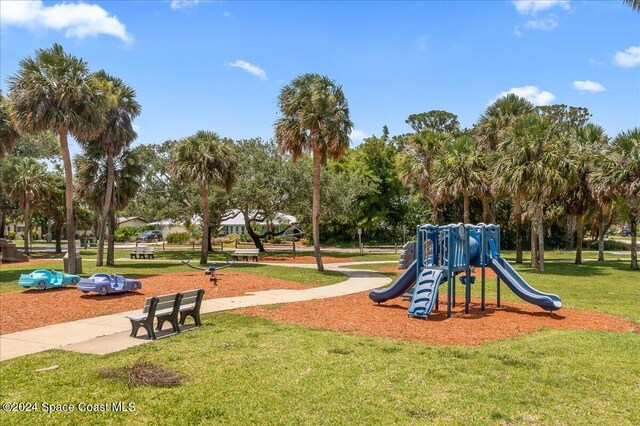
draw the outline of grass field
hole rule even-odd
[[[640,350],[640,338],[633,333],[575,332],[548,330],[520,338],[472,347],[442,347],[341,334],[282,325],[261,319],[232,314],[207,315],[202,329],[102,357],[52,351],[0,363],[1,398],[3,402],[32,401],[56,403],[135,402],[137,411],[130,413],[0,413],[2,424],[56,423],[61,424],[231,424],[450,424],[481,425],[588,424],[635,425],[640,423],[640,401],[637,397],[640,373],[637,354]],[[178,389],[130,386],[115,379],[101,378],[97,372],[100,368],[130,366],[139,361],[151,361],[188,377]],[[58,369],[41,373],[34,370],[56,364]]]
[[[102,357],[58,351],[49,351],[0,363],[0,399],[4,402],[34,401],[61,404],[135,402],[135,412],[74,413],[0,413],[0,424],[156,424],[161,425],[190,424],[390,424],[531,425],[568,424],[640,425],[640,363],[640,334],[547,330],[512,339],[491,342],[478,346],[441,346],[366,337],[280,324],[263,319],[232,313],[205,314],[203,328]],[[515,267],[534,287],[561,295],[566,307],[603,311],[624,317],[640,324],[640,273],[628,271],[628,262],[613,261],[602,263],[549,263],[543,275],[522,264]],[[103,367],[128,367],[140,362],[153,362],[187,377],[177,389],[137,386],[98,375]],[[254,265],[236,265],[244,271],[298,281],[328,279],[342,280],[342,276],[327,275],[320,278],[314,270]],[[132,268],[131,273],[144,273],[152,264],[122,261],[119,272]],[[495,279],[487,280],[487,298],[495,298]],[[361,267],[376,270],[395,266],[387,262]],[[519,300],[503,286],[503,300]],[[54,365],[59,368],[42,373],[34,370]],[[167,263],[167,271],[184,266]],[[479,286],[474,284],[474,295],[478,295]]]

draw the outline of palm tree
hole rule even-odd
[[[496,150],[504,141],[506,133],[518,117],[535,112],[535,106],[529,101],[514,94],[508,94],[493,102],[480,117],[474,131],[480,142],[480,149],[484,152],[490,153]],[[516,227],[516,263],[522,263],[522,205],[521,190],[513,192],[505,192],[505,194],[510,194],[514,205],[514,219]],[[497,187],[499,188],[512,185],[500,185],[502,178],[498,174],[497,179]],[[489,203],[486,199],[483,203]],[[487,209],[483,204],[483,210]]]
[[[628,5],[633,9],[638,12],[640,12],[640,0],[623,0],[624,3]]]
[[[297,77],[289,84],[282,88],[278,98],[278,103],[282,116],[274,122],[276,140],[281,152],[290,152],[294,162],[305,153],[311,153],[313,158],[312,234],[318,271],[324,271],[320,249],[320,237],[319,226],[321,167],[326,164],[328,158],[339,159],[349,147],[349,136],[353,127],[349,114],[348,103],[340,86],[328,77],[317,74],[304,74]]]
[[[10,188],[9,195],[19,201],[23,211],[25,229],[24,234],[24,250],[25,254],[29,254],[29,244],[31,235],[30,212],[32,205],[36,202],[43,199],[43,195],[48,189],[48,180],[46,166],[29,157],[17,157],[13,161],[10,173]]]
[[[572,164],[569,154],[569,138],[564,137],[552,122],[535,114],[519,117],[509,129],[502,144],[498,148],[498,157],[494,168],[496,178],[504,190],[524,197],[529,202],[533,228],[537,234],[537,241],[532,237],[532,266],[537,266],[544,273],[544,220],[543,205],[555,195],[563,192],[568,185]]]
[[[610,193],[621,201],[627,208],[631,231],[631,270],[639,270],[637,256],[637,226],[640,219],[640,128],[636,128],[618,134],[605,154],[601,156],[595,163],[595,167],[589,177],[592,188],[597,192]]]
[[[114,186],[112,191],[107,220],[109,225],[107,265],[114,266],[114,242],[113,235],[115,231],[115,212],[125,208],[138,191],[144,170],[135,151],[126,149],[113,157]],[[74,158],[77,176],[77,196],[84,200],[96,211],[101,211],[106,195],[109,165],[106,154],[96,145],[85,146],[82,154]]]
[[[133,119],[140,114],[141,108],[135,97],[135,91],[118,78],[109,75],[101,70],[93,75],[98,81],[99,86],[105,95],[107,108],[104,114],[104,127],[98,136],[90,140],[83,141],[84,144],[94,145],[98,147],[106,154],[107,170],[106,190],[104,192],[104,198],[102,202],[102,213],[98,225],[98,248],[96,266],[102,266],[104,250],[105,230],[109,212],[115,178],[114,157],[131,144],[138,137],[133,127]]]
[[[18,137],[19,136],[13,125],[9,119],[8,110],[8,101],[3,97],[1,89],[0,91],[0,159],[7,155],[13,148]]]
[[[435,184],[439,192],[443,195],[447,194],[455,197],[462,194],[463,198],[464,211],[463,220],[465,224],[470,222],[470,197],[472,193],[482,193],[484,186],[482,155],[477,149],[477,145],[474,139],[468,135],[463,135],[449,142],[445,147],[444,151],[440,157],[436,160],[434,170],[435,180]]]
[[[573,172],[574,176],[574,183],[570,188],[567,194],[563,197],[565,201],[565,209],[568,214],[576,215],[576,254],[575,263],[578,264],[582,263],[582,251],[584,224],[584,220],[585,216],[594,203],[594,200],[588,184],[588,176],[593,164],[593,158],[606,147],[608,143],[608,139],[603,128],[593,124],[586,124],[586,125],[572,129],[572,134],[573,142],[571,146],[571,154],[574,159],[574,168]]]
[[[72,55],[65,53],[62,46],[55,44],[50,49],[36,49],[35,58],[28,57],[21,60],[19,64],[19,71],[8,78],[10,106],[9,116],[19,132],[34,133],[45,131],[54,131],[59,137],[65,173],[65,196],[68,249],[69,253],[75,253],[75,228],[73,208],[73,171],[68,145],[68,134],[80,139],[91,138],[100,130],[102,112],[103,98],[88,70],[86,62]],[[76,273],[76,256],[69,255],[69,268],[71,273]]]
[[[429,130],[424,130],[411,136],[398,155],[398,166],[400,178],[404,186],[410,190],[420,193],[423,197],[429,201],[431,209],[431,221],[434,225],[439,223],[439,205],[441,201],[442,192],[436,190],[435,181],[433,171],[434,163],[443,150],[450,137],[443,133],[436,132]]]
[[[206,264],[208,256],[208,246],[206,237],[209,233],[210,216],[207,185],[212,184],[224,188],[228,193],[236,182],[238,165],[234,150],[230,142],[226,140],[222,140],[216,133],[208,131],[199,131],[194,135],[182,140],[175,146],[171,156],[171,172],[177,179],[187,182],[197,182],[202,205],[202,231],[201,255],[200,264]]]

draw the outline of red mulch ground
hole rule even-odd
[[[95,293],[83,294],[74,287],[66,287],[42,291],[34,289],[15,293],[7,293],[0,295],[0,335],[53,324],[142,308],[145,298],[153,296],[197,288],[205,288],[205,298],[216,298],[243,295],[248,292],[272,289],[301,289],[306,287],[297,283],[232,271],[218,273],[218,284],[216,288],[209,281],[209,277],[196,271],[183,273],[169,273],[142,278],[143,289],[139,291],[104,296],[100,296]]]
[[[598,330],[621,332],[633,330],[638,331],[635,325],[631,322],[609,314],[569,309],[562,309],[552,315],[530,304],[508,302],[500,308],[496,308],[494,304],[488,305],[485,312],[480,311],[479,300],[473,300],[474,304],[469,314],[465,316],[463,300],[457,305],[450,320],[446,318],[446,302],[443,298],[440,305],[445,310],[431,314],[427,320],[414,319],[407,316],[408,301],[397,299],[378,306],[369,299],[366,292],[341,297],[288,304],[276,309],[266,309],[262,307],[241,308],[238,312],[262,317],[289,324],[297,324],[307,327],[401,340],[416,340],[428,343],[449,345],[453,344],[476,345],[484,342],[509,338],[534,332],[544,328]]]
[[[303,264],[315,264],[316,260],[314,256],[297,256],[295,259],[291,257],[281,256],[267,256],[262,258],[261,257],[261,261],[270,262],[286,263]],[[323,263],[329,264],[334,263],[338,263],[353,262],[356,261],[352,258],[342,258],[327,256],[322,256]]]

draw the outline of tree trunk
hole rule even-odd
[[[211,234],[213,230],[213,227],[209,227],[209,231],[207,235],[207,248],[208,252],[213,252],[212,241],[212,236]]]
[[[114,209],[110,209],[108,219],[107,253],[107,260],[106,262],[107,266],[115,266],[115,240],[114,235],[117,225],[116,214]]]
[[[202,220],[202,230],[201,253],[200,264],[204,265],[207,264],[208,258],[208,253],[207,236],[209,232],[209,208],[208,199],[207,188],[205,183],[201,182],[199,185],[199,190],[201,199],[203,215]]]
[[[24,212],[24,226],[25,224],[24,233],[24,253],[29,256],[30,227],[31,229],[30,220],[30,207],[29,202],[28,195],[29,194],[25,193]]]
[[[56,228],[55,232],[55,249],[56,253],[61,253],[62,251],[61,239],[62,229],[60,228]]]
[[[260,252],[265,252],[264,246],[259,236],[255,232],[252,227],[248,212],[247,210],[241,210],[244,219],[245,227],[249,236],[250,236],[256,248],[258,248]]]
[[[537,229],[535,209],[531,209],[531,220],[530,218],[531,225],[531,265],[534,269],[539,267],[538,256],[538,246]]]
[[[490,200],[489,196],[485,194],[481,194],[482,210],[483,214],[482,212],[483,222],[486,224],[491,223],[490,201]]]
[[[6,227],[5,220],[5,216],[4,212],[0,212],[0,238],[5,238],[5,225]]]
[[[604,251],[605,225],[606,220],[603,207],[600,207],[598,221],[599,219],[599,224],[598,247],[598,261],[605,261]]]
[[[514,205],[514,215],[516,230],[516,263],[523,263],[523,258],[522,235],[522,208],[521,201],[519,197],[515,197],[513,201]]]
[[[463,223],[466,224],[470,223],[470,214],[469,209],[470,211],[469,204],[469,194],[467,190],[466,189],[463,193],[463,204],[464,208],[463,215]]]
[[[320,212],[320,189],[321,165],[320,150],[315,142],[313,148],[313,188],[312,211],[312,234],[314,249],[318,271],[324,271],[324,268],[321,255],[320,248],[319,216]]]
[[[631,261],[630,270],[639,270],[637,254],[637,219],[638,215],[634,212],[630,212],[630,217],[631,242]]]
[[[103,259],[106,231],[106,227],[109,211],[111,204],[114,183],[115,175],[113,154],[107,151],[107,177],[106,188],[101,217],[98,222],[98,248],[96,266],[103,266]]]
[[[538,202],[536,209],[537,210],[537,214],[538,252],[538,263],[540,272],[544,272],[544,220],[542,204],[541,202]]]
[[[439,209],[439,204],[431,200],[431,221],[433,225],[438,225],[439,221],[439,214],[438,207]]]
[[[73,183],[73,171],[67,138],[67,127],[62,127],[58,130],[61,148],[61,154],[63,158],[65,177],[65,197],[66,219],[66,227],[67,235],[69,274],[76,274],[77,270],[76,258],[75,227],[73,199],[74,190]]]
[[[584,214],[577,214],[576,217],[576,253],[575,264],[582,264],[582,249],[583,241],[584,219]]]

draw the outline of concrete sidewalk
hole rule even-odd
[[[125,315],[140,312],[140,310],[124,312],[32,329],[0,336],[0,361],[6,360],[51,349],[59,349],[83,353],[103,355],[150,342],[142,330],[142,338],[129,338],[131,324]],[[351,263],[327,265],[326,270],[338,271],[348,276],[347,280],[337,284],[300,290],[289,290],[281,289],[261,291],[240,296],[214,299],[205,299],[202,303],[201,314],[231,310],[244,307],[303,301],[341,296],[366,291],[386,285],[390,282],[389,278],[377,272],[343,268]],[[315,265],[299,264],[288,264],[289,267],[315,267]]]

